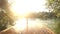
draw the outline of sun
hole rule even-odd
[[[45,10],[46,11],[45,7],[46,9],[46,6],[44,4],[47,2],[44,0],[11,0],[7,2],[11,3],[10,7],[9,7],[11,11],[12,11],[14,15],[19,16],[23,16],[24,18],[20,19],[20,17],[14,22],[17,24],[14,25],[14,29],[19,31],[24,30],[27,26],[27,22],[25,18],[26,15],[27,17],[27,15],[31,13],[29,12],[35,12],[44,11]],[[39,24],[36,22],[31,20],[27,20],[30,21],[28,23],[28,27],[31,27],[29,28],[34,27],[32,28],[39,26],[38,27],[41,25],[42,26],[40,22]],[[10,2],[13,1],[13,3]],[[38,26],[36,26],[36,25],[37,25]]]
[[[7,1],[10,3],[10,7],[11,11],[15,14],[22,15],[27,15],[27,13],[31,12],[35,12],[44,11],[45,10],[46,11],[45,7],[46,9],[46,6],[44,4],[47,2],[44,0],[9,0],[11,1]],[[13,3],[11,3],[11,2],[12,2]]]

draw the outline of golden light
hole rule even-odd
[[[34,20],[30,19],[28,19],[28,25],[29,29],[33,28],[33,29],[37,28],[41,28],[44,27],[44,22],[43,24],[40,20],[39,22],[39,19]]]
[[[19,19],[15,21],[16,24],[12,27],[17,31],[21,31],[25,29],[26,27],[26,19],[25,18],[23,19]]]
[[[47,2],[45,0],[11,0],[7,2],[11,3],[10,2],[12,1],[13,1],[13,2],[10,7],[10,9],[13,13],[15,15],[26,17],[24,16],[28,17],[27,16],[30,12],[34,12],[45,11],[43,10],[48,11],[45,9],[46,7],[44,4]],[[20,30],[20,31],[25,29],[27,26],[26,27],[27,23],[27,22],[25,18],[21,19],[19,19],[15,21],[16,25],[15,23],[14,29],[19,30]],[[42,27],[43,24],[41,23],[37,23],[36,21],[30,20],[28,18],[28,27],[31,28]]]
[[[28,26],[27,24],[27,20],[25,18],[21,19],[16,20],[15,24],[16,23],[13,27],[16,31],[22,31],[27,29],[27,25],[28,27],[28,29],[34,28],[32,29],[40,28],[44,27],[44,24],[40,22],[38,21],[40,20],[36,20],[28,19]]]
[[[47,11],[46,6],[44,4],[47,2],[44,0],[9,0],[11,1],[7,1],[10,3],[11,3],[11,4],[10,7],[11,10],[14,14],[25,15],[30,12],[36,12],[43,11]],[[11,2],[14,2],[12,3]]]

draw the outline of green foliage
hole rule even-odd
[[[6,12],[6,11],[1,10],[0,13],[0,31],[4,30],[5,29],[10,25],[12,26],[13,25],[13,21],[14,21],[11,17],[10,19],[10,15],[9,17],[7,13]]]
[[[56,34],[60,34],[60,0],[47,0],[47,5],[48,9],[52,12],[54,12],[54,15],[58,18],[55,18],[55,30]]]
[[[14,19],[12,15],[10,15],[11,11],[10,13],[9,7],[8,0],[0,0],[0,31],[1,31],[7,28],[11,25],[13,25]]]
[[[47,6],[49,10],[54,12],[57,17],[60,17],[60,0],[47,0]]]
[[[60,19],[56,18],[55,21],[55,30],[56,34],[60,34]]]
[[[34,16],[31,18],[35,18],[46,19],[51,19],[56,18],[56,15],[52,12],[40,12],[38,13],[34,13],[30,14],[30,16],[28,17]]]

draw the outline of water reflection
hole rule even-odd
[[[23,21],[18,23],[21,25],[19,26],[19,30],[16,31],[17,33],[19,33],[19,34],[45,34],[46,33],[46,34],[51,34],[52,31],[50,29],[48,29],[47,25],[50,23],[53,22],[53,20],[30,19],[30,18],[28,18],[28,21],[27,21],[27,19],[24,18],[25,20],[22,19]],[[22,30],[21,27],[27,26],[24,29],[23,31],[21,31]],[[28,25],[27,25],[27,22],[28,22]],[[22,25],[20,23],[22,23]],[[22,26],[23,24],[24,26]],[[50,30],[50,32],[48,32]],[[23,23],[24,22],[24,23]],[[25,23],[25,24],[24,24]],[[17,26],[18,27],[18,26]],[[21,26],[21,27],[20,26]],[[27,28],[28,27],[28,28]],[[15,28],[16,29],[16,28]]]
[[[28,29],[27,29],[27,26],[26,26],[27,24],[26,22],[27,22],[27,20],[24,21],[23,19],[22,20],[20,20],[20,22],[18,24],[20,24],[18,27],[19,27],[19,30],[16,30],[17,29],[17,27],[16,28],[13,28],[14,26],[12,28],[9,29],[7,31],[3,32],[1,34],[7,34],[8,33],[8,34],[54,34],[54,32],[50,29],[47,27],[48,24],[52,22],[53,23],[53,20],[30,19],[30,18],[28,18]],[[24,25],[24,23],[23,22],[25,22],[26,23],[26,25],[25,25],[26,27],[25,27],[25,29],[23,28],[24,30],[21,31],[21,27],[24,27],[20,25]],[[21,21],[23,21],[23,22],[21,22]],[[22,24],[20,24],[20,23],[22,23]],[[20,27],[21,26],[21,27]]]

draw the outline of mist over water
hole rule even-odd
[[[54,19],[49,19],[45,20],[37,18],[35,19],[28,18],[28,20],[27,22],[27,20],[26,18],[25,21],[26,25],[25,23],[26,26],[27,24],[28,21],[28,28],[28,29],[33,28],[42,28],[49,25],[54,23]],[[23,20],[23,19],[22,18],[22,20]],[[24,24],[24,23],[23,22],[23,24]]]
[[[34,33],[34,32],[36,33],[40,31],[42,31],[42,30],[45,32],[45,30],[43,30],[46,27],[48,28],[49,24],[51,28],[51,25],[50,24],[54,23],[54,19],[42,20],[42,19],[38,19],[37,17],[36,19],[31,19],[31,18],[28,18],[28,32],[30,34],[30,33]],[[17,31],[18,34],[20,32],[20,33],[24,33],[24,34],[27,33],[27,25],[26,28],[23,31]],[[36,31],[38,31],[36,32]],[[27,24],[27,23],[26,24]],[[46,31],[47,32],[47,31]]]
[[[54,19],[49,19],[45,20],[37,18],[35,19],[28,19],[28,23],[30,24],[31,23],[35,23],[46,26],[46,25],[54,23]]]
[[[51,26],[50,24],[54,23],[54,19],[47,19],[47,20],[38,19],[37,17],[36,19],[31,19],[31,18],[28,18],[28,30],[27,30],[27,25],[25,29],[21,31],[21,29],[20,30],[15,30],[15,29],[18,29],[16,28],[14,29],[14,28],[11,28],[8,30],[7,31],[3,32],[5,34],[5,33],[13,34],[14,33],[14,34],[45,34],[45,33],[48,34],[49,33],[49,34],[52,34],[53,33],[51,29],[48,29],[48,27],[47,27],[49,25]],[[24,25],[22,24],[19,26]],[[27,23],[26,23],[27,24]],[[46,27],[45,27],[46,26]],[[12,33],[11,33],[12,32]]]

